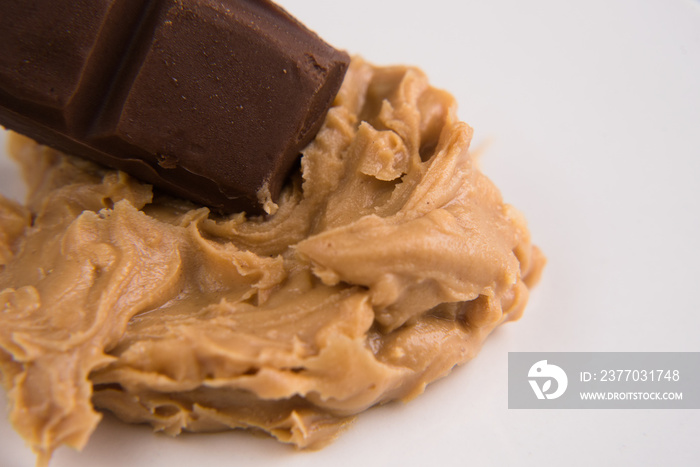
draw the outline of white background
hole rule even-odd
[[[507,352],[521,351],[698,351],[700,264],[700,2],[693,0],[532,0],[332,1],[286,0],[279,3],[331,43],[378,64],[412,63],[425,69],[434,84],[454,93],[460,104],[460,117],[475,127],[474,149],[483,150],[482,167],[501,189],[506,200],[526,213],[535,242],[542,247],[550,262],[523,318],[496,330],[476,359],[455,371],[409,404],[392,404],[366,412],[342,437],[321,452],[298,452],[268,439],[237,432],[212,435],[187,435],[176,439],[151,434],[149,428],[126,426],[108,417],[101,425],[82,454],[63,448],[55,457],[52,467],[303,465],[307,466],[468,465],[696,465],[699,452],[700,417],[696,410],[520,411],[507,409]],[[6,412],[0,407],[0,467],[31,466],[34,458],[6,421]],[[0,193],[19,198],[23,192],[13,166],[0,154]]]

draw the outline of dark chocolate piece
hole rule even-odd
[[[301,151],[315,136],[341,84],[350,59],[346,53],[335,50],[273,3],[263,0],[0,0],[0,124],[48,145],[127,172],[169,192],[225,212],[260,213],[258,191],[266,185],[274,199],[278,195],[286,175]]]

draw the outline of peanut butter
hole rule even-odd
[[[476,355],[487,335],[500,323],[519,318],[545,260],[532,244],[523,217],[502,199],[498,189],[479,171],[468,150],[472,129],[456,118],[453,97],[430,86],[422,71],[404,67],[376,68],[356,58],[316,139],[304,149],[301,165],[268,215],[216,217],[205,208],[157,193],[133,178],[47,148],[13,134],[9,151],[23,168],[30,192],[25,207],[0,197],[0,373],[11,404],[11,422],[33,447],[44,465],[59,445],[84,446],[105,408],[128,422],[147,422],[167,433],[245,428],[260,430],[300,447],[319,447],[333,438],[355,415],[374,405],[419,395],[427,384]]]

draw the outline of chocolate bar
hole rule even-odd
[[[53,147],[125,171],[170,193],[227,213],[241,211],[260,214],[262,195],[268,192],[275,199],[302,148],[313,139],[334,99],[349,64],[348,55],[331,47],[276,5],[266,0],[43,0],[30,1],[0,0],[0,124]]]

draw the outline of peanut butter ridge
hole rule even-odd
[[[49,149],[14,134],[9,149],[24,170],[29,190],[26,207],[0,197],[0,374],[12,405],[11,422],[46,464],[58,445],[84,446],[105,409],[130,422],[146,422],[167,433],[244,428],[261,430],[298,447],[318,447],[334,438],[353,416],[374,405],[421,394],[425,386],[476,355],[487,335],[500,323],[519,318],[544,264],[543,256],[532,244],[523,216],[503,201],[497,188],[479,171],[468,150],[473,130],[456,118],[453,96],[431,87],[423,73],[412,67],[374,67],[355,57],[332,109],[315,140],[304,151],[300,170],[289,183],[270,217],[218,217],[191,203],[153,193],[151,187],[128,176]]]

